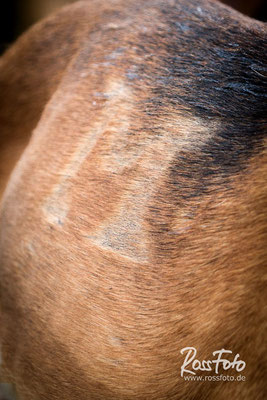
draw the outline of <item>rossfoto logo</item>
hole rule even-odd
[[[230,350],[223,349],[215,351],[212,354],[213,358],[209,360],[198,360],[196,356],[197,356],[197,352],[196,348],[192,347],[186,347],[181,350],[181,354],[185,356],[183,363],[181,367],[181,377],[185,377],[189,375],[195,375],[200,372],[209,371],[217,374],[233,369],[237,372],[241,372],[245,369],[246,365],[245,361],[241,360],[239,354],[233,355],[233,352]],[[222,380],[229,380],[227,379],[219,379]],[[240,380],[246,380],[244,379],[237,379]],[[217,378],[212,380],[218,380]]]

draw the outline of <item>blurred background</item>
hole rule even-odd
[[[35,22],[51,13],[52,12],[64,5],[78,0],[8,0],[6,1],[2,0],[0,6],[0,54],[24,31]],[[221,0],[225,3],[230,5],[243,13],[260,20],[267,20],[267,0]]]
[[[16,400],[16,396],[13,388],[12,385],[5,383],[0,383],[0,400]]]
[[[50,14],[58,8],[75,1],[76,0],[8,0],[6,1],[2,0],[0,3],[0,50],[1,53],[23,32],[30,26],[39,20]]]

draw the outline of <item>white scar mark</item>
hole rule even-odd
[[[59,179],[43,206],[43,211],[47,220],[54,224],[63,224],[67,216],[70,207],[72,178],[76,176],[83,162],[87,159],[101,137],[107,131],[102,148],[103,154],[98,159],[97,169],[103,172],[116,174],[124,179],[127,190],[122,197],[112,217],[106,220],[89,235],[85,231],[83,235],[99,248],[110,251],[137,262],[145,262],[149,260],[149,246],[145,216],[150,199],[157,188],[158,183],[178,152],[193,149],[197,150],[211,137],[216,127],[204,125],[198,118],[188,118],[171,114],[162,118],[162,125],[153,133],[153,121],[151,132],[142,132],[142,124],[139,132],[130,139],[129,135],[132,108],[130,106],[132,93],[122,80],[112,81],[107,83],[105,92],[92,92],[95,101],[101,99],[102,107],[95,115],[90,127],[84,136],[79,136],[78,143],[71,142],[71,154],[65,167],[58,172]],[[123,170],[130,165],[135,172],[133,178],[123,178]]]
[[[104,223],[93,235],[87,236],[93,243],[102,248],[117,253],[121,256],[128,258],[135,262],[147,262],[149,259],[149,246],[145,221],[146,208],[151,197],[157,186],[157,183],[171,163],[177,152],[200,146],[211,136],[212,131],[206,127],[201,126],[199,120],[184,120],[181,118],[177,123],[177,128],[173,121],[168,128],[168,124],[164,125],[162,135],[155,135],[146,138],[141,149],[136,165],[137,173],[126,194],[118,205],[116,214]],[[125,155],[125,150],[122,149],[123,154],[120,158],[119,150],[116,158],[112,159],[118,162],[118,169],[121,170],[121,160]],[[199,140],[196,145],[196,136],[198,136]],[[192,132],[196,134],[192,139]]]
[[[113,81],[108,84],[105,92],[94,92],[93,95],[96,99],[99,98],[106,100],[99,114],[96,114],[93,124],[86,134],[80,138],[79,142],[75,144],[74,150],[65,168],[60,173],[60,180],[53,189],[51,194],[46,200],[43,209],[47,220],[53,224],[63,224],[68,212],[70,204],[70,194],[71,178],[75,176],[79,170],[82,164],[92,151],[102,134],[108,130],[111,134],[114,130],[114,135],[118,135],[119,131],[128,131],[128,118],[123,118],[120,114],[121,104],[124,104],[130,97],[129,89],[124,85],[123,81]],[[116,124],[113,123],[116,119]]]

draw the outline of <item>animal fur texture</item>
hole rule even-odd
[[[79,2],[67,7],[35,26],[18,40],[0,60],[0,147],[1,156],[0,171],[2,196],[0,216],[0,337],[2,356],[2,382],[14,382],[21,400],[226,400],[266,400],[266,196],[266,26],[215,1],[201,0],[93,0]],[[209,360],[215,350],[229,349],[246,361],[245,382],[211,382],[187,381],[179,374],[184,358],[180,350],[189,346],[196,347],[198,360]],[[236,371],[232,369],[226,373],[236,376]],[[202,376],[216,374],[201,371]]]

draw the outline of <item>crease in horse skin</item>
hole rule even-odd
[[[71,200],[70,196],[71,180],[79,171],[83,163],[90,155],[98,141],[106,131],[114,129],[111,125],[119,111],[121,103],[129,100],[131,93],[122,80],[113,80],[108,83],[105,92],[96,92],[96,96],[100,96],[105,97],[106,101],[100,111],[100,118],[96,118],[96,120],[86,135],[84,135],[76,145],[75,150],[72,154],[64,170],[60,172],[60,179],[54,187],[51,194],[46,199],[43,206],[43,211],[49,223],[62,225],[67,217]],[[118,128],[123,131],[128,128],[127,119],[124,118]],[[115,135],[118,135],[119,131],[115,131]]]

